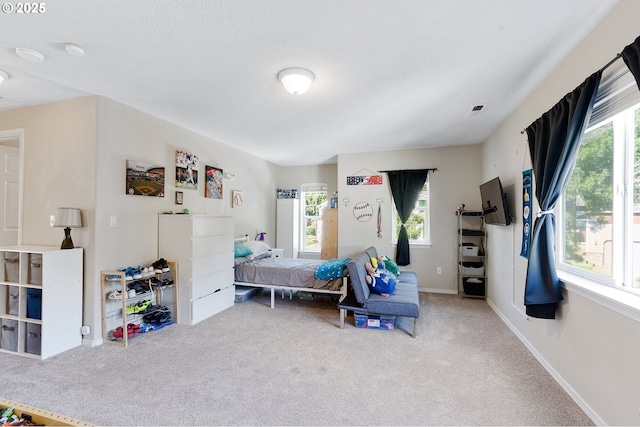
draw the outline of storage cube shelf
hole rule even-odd
[[[458,247],[458,294],[464,297],[481,298],[485,298],[486,294],[485,289],[486,282],[485,269],[485,260],[486,256],[485,249],[486,245],[485,224],[482,212],[470,211],[458,211],[458,229],[457,233]]]
[[[57,247],[20,245],[14,246],[0,247],[0,260],[3,264],[3,270],[0,274],[0,352],[10,353],[22,356],[44,359],[77,346],[81,344],[83,273],[83,250],[79,248],[62,250]]]

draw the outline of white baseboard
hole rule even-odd
[[[102,337],[101,337],[94,340],[93,339],[83,338],[82,341],[82,345],[85,346],[90,347],[94,347],[99,346],[103,344],[103,340]]]
[[[503,315],[491,301],[492,300],[487,299],[487,303],[493,310],[520,340],[541,364],[570,396],[594,423],[596,425],[606,425],[604,421],[600,417],[584,400],[544,358],[536,349],[519,331],[508,319],[505,315]]]
[[[420,287],[419,286],[418,291],[420,292],[429,293],[450,294],[457,294],[457,291],[449,289],[426,288]]]

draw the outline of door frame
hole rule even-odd
[[[19,140],[19,184],[18,229],[18,234],[17,241],[18,245],[21,245],[23,240],[23,226],[24,184],[24,135],[25,133],[24,128],[16,128],[18,129],[0,130],[0,144],[4,144],[5,142]]]

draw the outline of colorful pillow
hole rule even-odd
[[[263,254],[270,250],[271,248],[266,242],[262,241],[248,241],[243,243],[244,245],[252,251],[252,254],[246,256],[250,259],[254,259],[258,256]]]
[[[234,258],[245,257],[249,256],[253,254],[252,250],[243,244],[239,242],[234,242]]]
[[[395,262],[388,258],[389,257],[384,256],[382,260],[384,264],[384,268],[393,274],[397,276],[398,274],[398,266]]]

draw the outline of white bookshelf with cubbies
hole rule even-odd
[[[45,359],[82,344],[83,268],[83,248],[67,249],[63,250],[57,247],[17,245],[0,247],[0,260],[3,264],[3,270],[0,274],[0,341],[0,352],[39,359]]]

